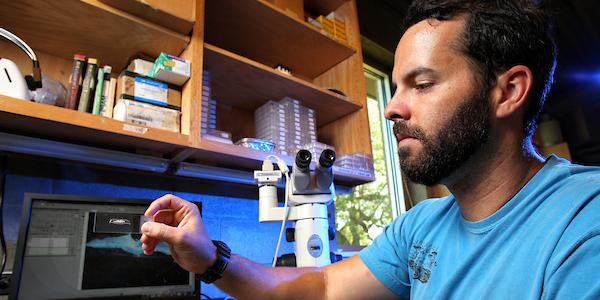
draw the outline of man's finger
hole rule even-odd
[[[156,212],[153,217],[153,221],[156,222],[167,224],[173,226],[179,225],[174,223],[175,219],[175,211],[171,209],[163,209]]]
[[[150,237],[159,241],[163,241],[173,245],[176,241],[176,237],[177,233],[175,228],[171,226],[162,223],[152,222],[146,222],[142,227],[142,233]]]
[[[172,209],[176,211],[182,208],[186,205],[186,201],[176,196],[169,194],[167,194],[153,201],[148,208],[144,214],[149,217],[153,217],[158,211],[165,209]]]
[[[159,242],[159,241],[144,234],[141,238],[140,241],[142,242],[142,246],[146,246],[147,248],[142,247],[145,249],[154,249]]]
[[[152,255],[153,251],[154,253],[155,245],[148,244],[146,243],[142,243],[142,249],[145,255]]]

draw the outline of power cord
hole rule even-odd
[[[268,155],[263,163],[263,167],[270,160],[272,168],[272,160],[275,159],[278,167],[285,177],[286,179],[284,197],[284,217],[282,221],[278,240],[275,253],[272,264],[272,268],[276,266],[278,256],[285,227],[285,223],[287,222],[289,212],[288,205],[289,195],[290,191],[289,184],[290,182],[289,169],[283,160],[278,157],[274,155]]]
[[[32,61],[33,66],[32,71],[32,75],[27,75],[25,78],[28,86],[30,90],[34,90],[42,87],[42,82],[41,71],[38,59],[34,51],[20,38],[9,31],[5,29],[0,27],[0,36],[3,37],[14,44],[27,54]]]
[[[33,62],[38,60],[36,55],[34,51],[21,39],[20,38],[9,31],[5,29],[0,27],[0,36],[4,37],[15,44],[25,52]]]

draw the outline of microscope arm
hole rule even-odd
[[[327,217],[327,206],[324,204],[306,204],[304,205],[296,206],[288,208],[288,221],[295,221],[305,219],[323,218],[326,219]],[[263,208],[261,207],[259,214],[259,222],[279,222],[284,220],[285,207],[273,207]]]
[[[312,218],[327,218],[327,204],[330,203],[332,196],[329,194],[325,194],[321,195],[312,195],[308,196],[304,195],[290,195],[289,201],[293,206],[288,207],[288,221],[294,221]],[[277,195],[275,186],[271,185],[272,186],[261,186],[259,189],[259,222],[270,222],[281,221],[285,219],[285,207],[278,207]],[[294,203],[304,203],[300,205]]]

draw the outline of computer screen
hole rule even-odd
[[[142,217],[151,200],[114,199],[83,197],[78,196],[26,194],[24,204],[13,272],[11,299],[60,299],[121,298],[132,299],[141,298],[197,299],[199,293],[194,274],[181,269],[171,257],[168,245],[163,243],[159,244],[151,256],[144,255],[141,246],[139,228],[143,221]]]

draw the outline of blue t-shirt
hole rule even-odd
[[[402,298],[425,299],[600,299],[600,168],[575,165],[552,155],[540,171],[509,201],[495,213],[483,220],[475,222],[466,221],[462,216],[453,196],[423,201],[406,213],[394,220],[372,244],[359,253],[360,258],[379,281]]]

